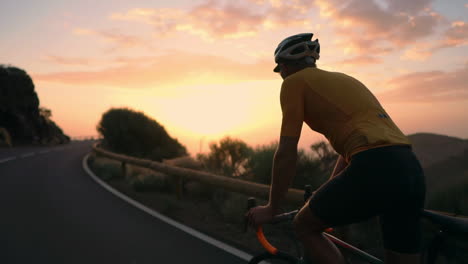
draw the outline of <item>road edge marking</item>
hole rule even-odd
[[[134,200],[118,191],[97,177],[91,170],[88,166],[87,162],[90,155],[91,154],[87,154],[83,159],[82,164],[83,168],[88,174],[91,178],[104,188],[113,194],[130,204],[145,212],[154,217],[170,225],[195,237],[205,242],[225,251],[242,259],[246,261],[250,261],[253,256],[245,252],[231,246],[225,243],[215,239],[192,228],[178,222],[153,210],[150,208]]]
[[[9,161],[17,159],[17,157],[16,156],[12,156],[12,157],[5,158],[0,160],[0,163],[5,163]]]
[[[35,152],[31,152],[23,154],[19,157],[23,158],[26,158],[31,157],[36,155]]]

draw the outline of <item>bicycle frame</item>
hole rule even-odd
[[[303,257],[298,258],[284,252],[280,251],[268,242],[268,241],[264,235],[262,226],[259,226],[256,232],[257,238],[261,244],[266,250],[267,252],[263,254],[257,256],[252,259],[248,264],[254,264],[258,263],[263,260],[270,259],[278,259],[285,260],[292,264],[299,264],[306,263],[303,259]],[[352,254],[369,263],[374,264],[383,264],[383,261],[353,246],[343,241],[328,233],[332,229],[328,229],[323,234],[339,247],[346,250]],[[276,222],[280,222],[289,219],[293,218],[297,211],[293,211],[276,217]]]
[[[287,253],[280,251],[268,242],[263,232],[263,227],[259,226],[256,231],[257,239],[266,250],[266,252],[260,255],[254,257],[248,264],[256,264],[264,260],[271,259],[279,259],[287,261],[292,264],[305,264],[307,263],[302,256],[298,258],[291,255]],[[383,264],[383,261],[351,245],[339,239],[328,233],[333,230],[331,228],[326,230],[323,234],[339,247],[346,250],[352,254],[372,264]],[[296,210],[291,212],[282,214],[275,217],[271,223],[273,224],[294,219],[295,215],[299,212]],[[252,208],[256,206],[255,198],[249,198],[248,203],[248,209]],[[304,200],[307,201],[311,194],[310,187],[306,186],[306,190],[304,196]]]
[[[423,263],[434,264],[438,256],[439,251],[447,235],[454,234],[464,234],[468,239],[468,218],[454,217],[445,215],[441,212],[437,212],[423,209],[421,213],[422,217],[437,225],[438,229],[435,236],[427,245],[421,255]],[[267,251],[253,258],[248,264],[257,264],[263,260],[272,259],[279,259],[287,261],[292,264],[306,264],[307,262],[302,257],[296,257],[284,252],[280,251],[268,242],[264,235],[262,225],[256,229],[257,238],[262,245]],[[332,229],[328,229],[323,234],[336,245],[362,260],[372,264],[383,264],[383,261],[329,234]],[[292,221],[299,210],[294,211],[275,216],[271,224],[287,221]],[[304,201],[307,201],[312,194],[310,186],[305,186]],[[255,198],[248,198],[248,210],[256,206]],[[245,231],[247,230],[247,226],[245,226]]]

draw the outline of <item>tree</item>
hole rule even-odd
[[[19,68],[0,64],[0,126],[5,128],[10,133],[12,144],[35,144],[39,143],[48,144],[57,144],[69,142],[69,137],[65,135],[61,129],[50,120],[51,115],[51,111],[46,108],[39,109],[39,101],[32,78],[28,75],[26,71]]]
[[[278,146],[278,142],[273,142],[272,144],[259,146],[254,149],[250,157],[246,166],[248,173],[248,179],[259,183],[266,184],[270,184],[271,180],[273,159]]]
[[[321,167],[324,173],[331,174],[335,164],[338,157],[338,155],[334,150],[330,144],[324,141],[321,141],[311,145],[311,149],[321,163]]]
[[[210,152],[207,154],[199,154],[198,159],[204,164],[205,168],[214,173],[218,173],[223,175],[236,177],[240,177],[244,175],[246,171],[246,167],[249,157],[253,150],[243,141],[236,139],[232,139],[229,137],[225,137],[218,143],[210,143]]]
[[[103,114],[101,119],[97,127],[97,130],[103,139],[104,146],[110,150],[136,157],[147,158],[158,161],[165,159],[170,159],[187,155],[186,148],[168,134],[164,127],[155,120],[147,116],[143,113],[126,108],[112,108]]]
[[[50,119],[52,116],[52,111],[50,109],[43,107],[39,107],[39,114],[45,118],[46,120],[50,120]]]

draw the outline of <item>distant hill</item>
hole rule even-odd
[[[448,136],[425,133],[410,135],[409,137],[413,144],[413,149],[423,165],[426,177],[427,195],[426,199],[428,208],[445,211],[458,214],[468,215],[468,140]]]
[[[455,157],[462,154],[468,147],[468,140],[444,135],[440,135],[428,133],[416,133],[408,136],[413,144],[413,149],[420,161],[423,167],[426,168],[439,162],[441,162],[451,157]]]

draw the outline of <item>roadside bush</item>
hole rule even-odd
[[[135,191],[141,192],[156,191],[167,191],[169,186],[169,184],[167,178],[164,174],[157,173],[154,173],[150,174],[139,174],[128,177],[128,181],[129,183]]]
[[[247,163],[246,167],[248,171],[247,179],[259,183],[266,184],[270,184],[271,180],[272,170],[272,166],[273,158],[278,146],[278,142],[273,142],[273,143],[256,147],[252,152]]]
[[[97,176],[103,180],[107,181],[115,178],[119,178],[123,177],[121,169],[121,164],[120,162],[105,158],[101,157],[98,158],[94,156],[92,156],[89,162],[89,164],[92,168],[94,172]]]
[[[296,174],[291,187],[303,190],[305,185],[310,185],[313,191],[319,187],[328,179],[329,175],[326,175],[322,169],[322,163],[317,159],[308,154],[301,149],[298,153],[297,166],[296,170]]]
[[[114,108],[104,113],[97,127],[99,133],[103,139],[103,146],[112,151],[132,156],[150,159],[157,161],[161,161],[164,159],[170,159],[187,155],[186,148],[175,139],[169,136],[164,127],[159,124],[158,122],[142,113],[126,108]]]
[[[251,154],[252,150],[246,143],[238,139],[231,139],[230,137],[222,138],[219,143],[210,143],[210,153],[206,154],[199,154],[197,158],[207,170],[213,173],[234,177],[244,177],[246,170],[246,165]]]
[[[210,146],[211,151],[207,154],[198,155],[197,159],[201,162],[208,171],[218,174],[230,176],[233,175],[251,181],[263,184],[271,184],[272,167],[274,156],[278,146],[278,142],[274,142],[267,145],[262,145],[252,148],[240,140],[227,137],[221,140],[218,144],[213,142]],[[292,184],[292,188],[303,189],[305,185],[311,185],[313,190],[317,189],[322,184],[327,181],[337,157],[337,155],[328,143],[324,142],[319,142],[311,146],[312,153],[307,153],[301,149],[298,150],[298,154],[296,174]]]
[[[320,142],[315,143],[310,146],[314,156],[320,161],[320,166],[324,174],[330,175],[332,172],[336,163],[336,161],[338,157],[339,156],[328,142],[322,141],[318,141]]]
[[[235,223],[239,224],[243,222],[245,213],[247,208],[247,201],[249,196],[242,194],[230,192],[227,192],[223,203],[220,209],[221,214],[227,222]]]
[[[318,158],[311,155],[300,149],[298,153],[296,172],[292,185],[292,188],[303,189],[305,185],[311,185],[313,190],[317,188],[328,179],[329,176],[324,168],[322,161]],[[246,167],[248,171],[248,175],[247,179],[264,184],[270,184],[271,180],[273,159],[278,145],[277,141],[270,144],[257,147],[253,150]]]

